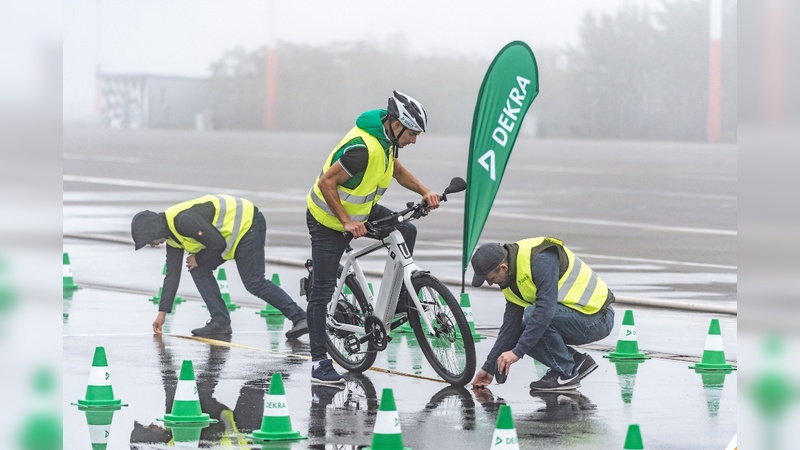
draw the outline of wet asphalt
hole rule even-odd
[[[527,357],[513,366],[507,383],[480,390],[450,386],[440,380],[422,354],[412,334],[393,333],[389,347],[379,355],[372,371],[346,374],[345,390],[311,387],[307,335],[292,341],[284,337],[289,321],[267,321],[258,314],[265,304],[245,291],[232,262],[224,265],[230,282],[233,336],[223,341],[190,337],[190,330],[204,324],[208,315],[189,277],[184,274],[178,295],[186,299],[169,315],[164,335],[153,335],[150,325],[158,309],[150,300],[160,288],[164,249],[131,250],[128,233],[130,217],[141,209],[163,210],[168,205],[209,192],[227,192],[254,199],[268,220],[267,277],[278,276],[284,289],[304,308],[297,286],[305,270],[297,265],[311,254],[302,217],[304,191],[326,152],[334,137],[314,136],[65,130],[64,244],[78,289],[64,297],[63,354],[64,444],[69,449],[92,448],[87,416],[69,403],[84,398],[95,348],[105,348],[114,395],[129,405],[114,413],[108,432],[107,448],[170,448],[173,435],[159,420],[171,409],[182,361],[192,360],[202,410],[221,421],[202,430],[199,448],[262,448],[245,437],[260,428],[271,375],[281,372],[292,426],[309,439],[272,444],[264,448],[358,448],[371,444],[380,397],[385,388],[393,389],[404,445],[414,449],[491,448],[499,405],[510,405],[521,448],[623,448],[628,425],[640,424],[645,448],[724,448],[736,432],[737,372],[715,377],[701,376],[687,367],[701,359],[711,318],[719,318],[726,359],[737,364],[736,315],[615,304],[616,327],[608,338],[584,348],[600,365],[574,394],[531,394],[528,384],[544,375],[546,368]],[[482,240],[512,240],[539,234],[558,235],[599,272],[620,298],[651,298],[682,303],[736,306],[736,149],[687,145],[583,143],[521,141],[516,151],[531,146],[542,160],[521,158],[517,167],[510,167]],[[461,201],[456,197],[418,225],[420,232],[416,255],[420,264],[442,278],[460,278]],[[464,174],[452,156],[466,143],[463,139],[434,138],[405,163],[431,187],[445,185],[451,176]],[[501,321],[502,300],[496,289],[467,288],[477,331],[486,337],[475,344],[479,367],[489,353]],[[615,364],[602,356],[615,348],[624,310],[633,310],[639,348],[653,358],[638,364]],[[286,158],[295,175],[267,163],[270,148],[298,148]],[[398,207],[411,198],[397,185],[385,204]],[[443,158],[424,165],[418,156],[439,148]],[[173,168],[183,157],[193,161],[184,172]],[[213,175],[231,173],[248,160],[236,178]],[[377,257],[366,266],[380,269]],[[594,194],[576,198],[578,190]],[[230,149],[225,159],[218,149]],[[369,279],[379,289],[379,278]]]

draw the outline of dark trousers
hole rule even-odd
[[[307,318],[309,330],[309,337],[312,360],[317,361],[327,358],[325,346],[326,309],[331,299],[336,286],[339,263],[344,252],[350,242],[350,238],[345,238],[342,232],[330,229],[322,225],[307,211],[307,224],[311,240],[313,272],[311,293],[308,298]],[[404,223],[397,227],[406,241],[409,251],[413,253],[417,232],[416,227],[410,223]],[[390,215],[392,210],[377,204],[372,209],[368,220],[374,220]]]
[[[280,287],[265,278],[265,260],[266,222],[262,213],[258,211],[254,216],[253,224],[240,241],[237,247],[234,258],[241,279],[248,292],[280,310],[282,314],[293,322],[297,321],[305,317],[305,313],[299,305]],[[198,267],[189,271],[208,309],[213,321],[223,323],[230,323],[230,314],[221,295],[218,283],[214,276],[213,271],[216,267]]]

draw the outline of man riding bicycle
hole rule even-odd
[[[358,239],[366,234],[365,222],[388,216],[391,211],[377,203],[388,187],[393,177],[404,187],[421,195],[432,210],[439,206],[439,195],[426,187],[416,176],[403,166],[398,158],[399,149],[415,143],[418,135],[427,130],[427,115],[421,104],[407,95],[394,91],[386,110],[378,109],[365,112],[357,118],[355,127],[351,129],[329,155],[318,178],[307,196],[307,224],[311,239],[313,272],[307,312],[312,363],[312,382],[331,384],[343,383],[344,379],[333,368],[325,347],[326,307],[335,289],[339,262],[351,239],[345,236],[345,231]],[[416,227],[408,222],[397,227],[412,253],[416,237]]]

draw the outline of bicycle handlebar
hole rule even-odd
[[[381,240],[387,237],[392,230],[401,223],[408,221],[412,221],[428,215],[430,211],[427,201],[423,200],[418,203],[408,202],[407,208],[401,211],[395,212],[386,217],[370,221],[365,222],[365,226],[367,230],[366,236],[374,239]],[[439,197],[441,202],[447,201],[447,194],[460,192],[466,189],[466,183],[461,177],[456,177],[451,180],[450,184]],[[346,238],[353,238],[352,233],[344,230],[343,235]]]

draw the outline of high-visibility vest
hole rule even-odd
[[[391,181],[394,165],[393,151],[386,152],[378,139],[361,128],[353,127],[331,153],[307,198],[308,209],[317,221],[328,228],[338,231],[345,231],[341,221],[336,217],[328,206],[319,187],[319,181],[323,174],[335,163],[334,158],[342,145],[359,136],[365,143],[369,154],[368,164],[360,184],[354,188],[348,188],[341,185],[337,186],[338,195],[342,206],[354,221],[361,222],[366,222],[373,206],[380,199],[387,189]]]
[[[191,237],[181,235],[175,228],[175,217],[181,212],[201,203],[211,202],[215,208],[215,212],[212,222],[215,227],[219,230],[226,242],[226,247],[222,254],[222,259],[229,260],[234,258],[236,249],[241,239],[250,228],[253,221],[255,207],[253,203],[249,200],[228,195],[208,195],[183,202],[166,209],[165,214],[168,226],[178,241],[171,238],[167,238],[167,244],[173,247],[182,248],[190,253],[197,253],[205,247],[202,243]]]
[[[510,287],[503,289],[503,294],[508,301],[526,308],[535,303],[537,289],[532,277],[531,261],[534,256],[547,248],[555,246],[559,249],[559,259],[566,257],[568,261],[567,269],[560,274],[558,282],[558,302],[568,307],[589,315],[596,313],[603,307],[609,295],[609,290],[605,282],[586,264],[572,252],[564,246],[562,241],[555,238],[545,237],[538,237],[521,240],[516,243],[519,247],[516,263],[516,284],[522,297],[518,296]]]

